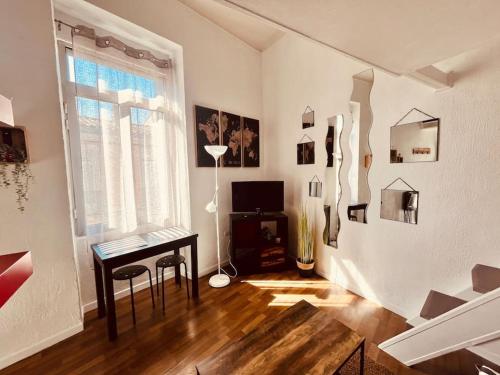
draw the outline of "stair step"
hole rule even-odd
[[[491,291],[500,287],[500,269],[495,267],[488,266],[486,265],[476,264],[472,270],[472,278],[473,290],[480,293],[486,293]]]
[[[421,324],[425,323],[428,320],[420,316],[418,316],[411,319],[407,320],[407,322],[406,322],[409,326],[414,327],[418,326]]]
[[[420,313],[420,317],[427,319],[431,319],[436,317],[461,305],[466,304],[464,303],[468,302],[462,299],[444,294],[437,291],[431,290],[429,293]]]

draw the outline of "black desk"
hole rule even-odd
[[[130,247],[123,250],[111,252],[106,251],[106,243],[92,245],[96,290],[97,297],[98,317],[101,318],[107,315],[107,324],[108,338],[111,341],[117,338],[117,330],[114,291],[112,272],[113,268],[116,268],[167,252],[174,251],[175,254],[179,254],[180,248],[190,246],[191,250],[191,279],[192,294],[195,299],[199,299],[198,278],[197,245],[197,239],[198,235],[180,227],[172,227],[161,231],[138,235],[147,244],[144,246]],[[175,282],[180,284],[180,266],[175,267]]]

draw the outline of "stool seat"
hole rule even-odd
[[[175,254],[171,255],[165,256],[157,260],[156,265],[157,267],[162,268],[167,268],[176,266],[180,265],[185,262],[185,257],[179,254]]]
[[[113,278],[116,280],[126,280],[134,278],[148,271],[148,267],[147,267],[143,265],[131,265],[120,268],[114,272],[113,273]]]

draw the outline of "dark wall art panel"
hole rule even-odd
[[[228,167],[241,167],[242,153],[242,149],[241,145],[242,141],[241,120],[241,117],[237,115],[225,112],[220,112],[220,125],[222,137],[222,144],[229,147],[222,159],[223,166]]]
[[[215,165],[213,157],[209,154],[208,154],[204,148],[205,145],[220,145],[219,118],[219,111],[217,110],[195,105],[195,125],[196,147],[197,167],[212,167]]]
[[[259,120],[243,117],[243,165],[246,167],[260,167],[260,151],[259,144],[260,140],[259,129]]]

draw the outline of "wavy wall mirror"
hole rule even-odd
[[[327,155],[327,163],[325,177],[325,182],[326,186],[325,197],[324,210],[326,222],[323,234],[323,240],[325,244],[337,248],[338,246],[338,236],[340,228],[340,219],[338,209],[342,191],[340,183],[340,170],[342,163],[342,151],[340,143],[340,139],[343,128],[344,120],[343,115],[336,115],[328,119],[328,127],[325,144]]]
[[[347,209],[348,219],[356,222],[367,223],[367,209],[370,202],[370,192],[368,184],[368,172],[371,165],[372,158],[371,149],[369,143],[369,134],[372,124],[372,113],[370,103],[370,95],[374,79],[373,69],[369,69],[353,76],[353,89],[350,102],[350,109],[352,120],[352,128],[349,137],[349,145],[352,157],[352,161],[348,176],[348,181],[350,189],[350,202]]]

